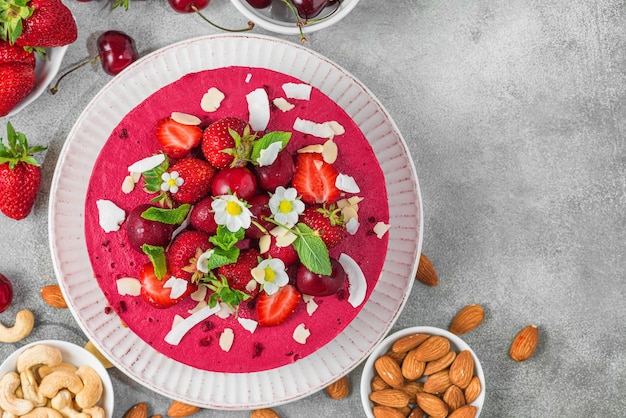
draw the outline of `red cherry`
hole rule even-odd
[[[254,26],[253,22],[249,21],[247,27],[242,29],[228,29],[220,26],[211,21],[199,11],[209,6],[210,0],[168,0],[170,7],[175,11],[179,13],[196,13],[204,20],[211,25],[221,30],[229,32],[242,32],[251,30]]]
[[[311,19],[319,15],[324,8],[329,4],[329,0],[291,0],[301,18],[306,19]]]
[[[12,301],[13,295],[13,289],[12,285],[10,281],[7,277],[0,273],[0,312],[5,311],[10,305]]]
[[[248,169],[244,167],[225,168],[224,169],[215,174],[212,180],[211,189],[213,196],[219,196],[231,194],[237,195],[240,199],[247,200],[251,198],[255,194],[257,186],[257,180],[254,174]]]
[[[325,275],[313,273],[303,265],[299,266],[296,276],[296,286],[300,292],[314,296],[327,296],[337,293],[343,286],[346,279],[346,275],[344,269],[336,259],[330,258],[332,271],[330,275]]]
[[[253,7],[259,9],[266,8],[267,6],[268,8],[272,1],[273,0],[247,0],[248,3]]]

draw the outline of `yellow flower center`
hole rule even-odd
[[[278,210],[282,213],[290,213],[293,209],[293,205],[291,201],[287,200],[282,200],[279,205]]]
[[[269,282],[273,282],[275,278],[275,272],[271,269],[272,268],[266,267],[264,273],[265,273],[264,280],[264,281]]]
[[[242,210],[241,206],[236,202],[232,201],[229,201],[226,206],[226,209],[227,213],[233,216],[237,216],[241,214]]]
[[[176,180],[175,178],[171,178],[167,181],[167,185],[170,187],[178,185],[176,184]]]

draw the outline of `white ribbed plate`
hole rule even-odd
[[[55,272],[72,313],[88,337],[119,369],[141,384],[163,395],[205,408],[228,409],[250,409],[290,402],[316,392],[356,367],[388,332],[403,308],[414,280],[422,242],[422,205],[416,173],[404,140],[389,115],[368,89],[342,68],[303,46],[260,35],[219,35],[187,40],[159,50],[139,60],[113,79],[97,94],[77,120],[62,149],[52,183],[49,213],[49,236]],[[84,206],[89,177],[97,156],[112,131],[126,114],[154,92],[188,73],[226,66],[247,66],[265,68],[290,75],[316,87],[340,105],[359,126],[377,155],[386,179],[390,212],[389,247],[381,276],[371,296],[353,322],[335,339],[318,351],[296,362],[274,370],[244,374],[225,374],[199,370],[174,361],[156,351],[121,324],[116,315],[104,315],[106,300],[93,276],[84,238]]]

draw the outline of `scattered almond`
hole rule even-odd
[[[474,376],[471,380],[468,386],[464,390],[465,397],[467,405],[476,400],[480,394],[482,389],[480,381],[478,377]]]
[[[424,413],[434,417],[443,417],[447,416],[448,412],[448,407],[440,398],[435,395],[428,393],[420,393],[416,395],[417,405],[422,409]]]
[[[437,360],[447,354],[450,349],[450,343],[448,339],[442,336],[432,335],[415,349],[415,354],[416,359],[425,362]]]
[[[386,389],[378,391],[372,392],[369,396],[370,400],[376,404],[396,408],[401,408],[409,405],[410,399],[409,395],[403,391],[398,389]]]
[[[394,342],[390,351],[396,353],[401,353],[408,352],[418,346],[426,340],[430,336],[427,334],[411,334],[403,337]]]
[[[123,418],[147,418],[148,416],[148,408],[146,403],[145,402],[141,402],[131,407],[123,416]]]
[[[394,408],[383,406],[375,406],[371,409],[375,418],[405,418],[405,415],[399,410]]]
[[[445,369],[429,376],[424,383],[424,391],[429,393],[436,394],[444,393],[452,384],[450,380],[449,369]]]
[[[520,362],[528,359],[533,355],[538,344],[539,335],[538,328],[534,325],[528,325],[519,332],[515,338],[510,348],[510,355],[513,360]]]
[[[450,376],[450,381],[457,386],[463,389],[468,386],[474,374],[474,360],[472,355],[467,349],[459,353],[451,365],[449,374]]]
[[[416,279],[422,283],[429,286],[438,286],[438,277],[436,272],[432,263],[427,256],[423,254],[420,254],[420,258],[416,275]]]
[[[450,350],[447,354],[440,358],[436,360],[432,361],[426,363],[426,366],[424,371],[424,375],[431,375],[444,369],[450,366],[456,357],[457,353],[452,350]]]
[[[343,376],[343,377],[327,386],[325,390],[330,398],[335,399],[343,399],[348,396],[350,388],[348,376]]]
[[[269,408],[262,408],[264,409],[259,409],[251,411],[250,416],[250,418],[280,418],[280,415],[276,413],[273,409]]]
[[[200,408],[196,406],[189,405],[185,403],[174,400],[168,410],[168,416],[173,417],[185,417],[190,416],[194,414],[200,410]]]
[[[474,329],[484,321],[484,310],[482,306],[477,304],[473,304],[467,306],[460,310],[450,323],[449,331],[457,335],[464,334]]]
[[[60,289],[59,285],[50,285],[44,286],[41,290],[41,295],[44,301],[49,305],[55,308],[63,309],[68,307],[66,302]]]
[[[448,414],[448,418],[474,418],[476,415],[477,410],[476,406],[466,405],[454,411],[449,415]]]
[[[404,384],[404,378],[402,374],[401,369],[397,362],[387,355],[383,355],[375,361],[374,366],[379,376],[390,386],[394,388],[401,388]]]
[[[449,410],[453,411],[465,405],[466,403],[465,396],[462,389],[455,385],[451,385],[444,393],[442,399],[448,406]]]

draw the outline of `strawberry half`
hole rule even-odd
[[[156,131],[156,138],[166,155],[172,158],[178,159],[188,156],[191,150],[200,144],[202,137],[202,131],[199,126],[180,124],[169,117],[160,120],[157,124]]]
[[[172,275],[176,277],[188,280],[196,279],[196,265],[197,257],[214,246],[209,241],[209,235],[203,232],[197,231],[185,231],[176,236],[169,247],[167,254],[168,267]],[[203,273],[197,272],[201,275]]]
[[[59,0],[3,0],[5,7],[10,8],[12,12],[0,23],[0,38],[7,40],[12,44],[23,46],[38,47],[42,48],[63,46],[74,42],[77,38],[77,26],[70,9]]]
[[[222,266],[218,268],[218,275],[222,275],[227,279],[229,286],[233,289],[241,291],[248,294],[253,297],[258,293],[258,285],[252,290],[248,290],[246,287],[251,280],[254,281],[251,270],[258,266],[260,254],[256,249],[248,249],[241,252],[236,262]]]
[[[269,327],[279,325],[288,319],[296,309],[302,298],[300,293],[293,285],[286,285],[273,294],[269,296],[264,292],[259,293],[256,305],[257,318],[259,325]]]
[[[246,121],[235,117],[226,117],[212,123],[204,130],[202,138],[202,151],[206,159],[216,168],[221,169],[229,167],[245,165],[250,155],[252,147],[251,143],[255,138],[254,134],[250,134],[250,127]]]
[[[183,180],[183,184],[179,186],[177,192],[171,195],[173,200],[180,203],[195,203],[208,195],[211,187],[211,180],[216,171],[210,164],[202,160],[192,157],[188,157],[180,161],[170,168],[169,173],[176,171]]]
[[[35,84],[35,76],[34,67],[29,64],[17,62],[0,64],[0,116],[5,116],[19,104],[32,90]]]
[[[164,286],[172,276],[172,275],[168,273],[160,280],[156,277],[152,263],[148,261],[141,269],[139,273],[139,280],[141,284],[141,295],[144,300],[152,306],[158,309],[168,308],[176,304],[192,293],[198,288],[194,284],[188,283],[186,291],[179,297],[172,299],[171,296],[172,289],[164,287]]]
[[[27,140],[24,134],[15,131],[10,121],[7,125],[7,136],[9,147],[7,148],[0,137],[0,211],[9,217],[18,220],[25,218],[30,212],[34,204],[41,180],[41,169],[36,160],[32,157],[32,153],[43,151],[46,147],[38,146],[29,148]]]
[[[340,191],[335,184],[338,173],[333,166],[324,161],[321,154],[313,153],[302,153],[297,155],[295,173],[292,182],[293,187],[296,189],[304,202],[310,204],[321,204],[325,203],[329,204],[337,201],[340,195]]]

